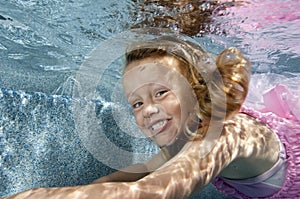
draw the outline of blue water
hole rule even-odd
[[[76,74],[91,52],[108,38],[134,27],[164,26],[175,31],[189,33],[179,23],[159,23],[154,20],[194,9],[192,4],[186,5],[182,11],[171,6],[162,4],[143,4],[139,1],[83,0],[76,1],[66,0],[38,1],[28,0],[0,1],[0,168],[0,197],[35,187],[67,186],[90,183],[94,179],[112,172],[116,168],[139,161],[141,157],[136,154],[141,153],[144,158],[149,157],[158,150],[154,145],[145,139],[129,135],[118,126],[114,114],[115,104],[110,102],[110,93],[103,87],[101,92],[105,98],[92,99],[78,96]],[[209,20],[202,23],[202,28],[191,31],[191,36],[210,52],[217,53],[228,46],[237,46],[252,62],[253,74],[274,75],[278,74],[285,81],[299,76],[300,70],[300,29],[299,2],[290,0],[263,1],[254,0],[249,4],[245,3],[239,6],[228,3],[222,6],[206,3],[197,6],[202,9],[211,10]],[[105,136],[117,149],[128,152],[128,156],[118,155],[113,149],[98,142],[102,135],[82,134],[82,128],[93,128],[93,121],[88,120],[93,113],[102,125]],[[209,186],[193,198],[224,198],[224,196],[216,192],[213,187]],[[108,83],[119,80],[120,74],[112,68],[108,73]],[[78,119],[74,114],[74,106],[86,111],[79,114],[86,117],[78,127]],[[298,84],[291,83],[291,87],[298,88]],[[96,141],[87,144],[85,139]]]

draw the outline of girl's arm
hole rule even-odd
[[[253,177],[263,173],[273,166],[278,159],[280,147],[279,142],[274,132],[266,126],[253,118],[244,114],[238,114],[226,122],[222,133],[217,142],[210,152],[205,156],[201,156],[201,151],[204,151],[206,147],[201,141],[196,141],[186,144],[180,153],[156,171],[135,183],[135,188],[141,194],[142,198],[150,198],[155,196],[158,198],[186,198],[192,194],[193,190],[205,188],[225,167],[227,170],[226,176],[232,171],[231,167],[239,174],[232,177],[239,179]]]
[[[82,199],[86,198],[90,199],[107,198],[138,198],[139,193],[145,190],[135,190],[131,188],[136,186],[135,185],[127,182],[137,181],[147,175],[152,171],[155,170],[164,164],[168,160],[161,150],[159,153],[155,155],[149,160],[143,164],[136,164],[128,167],[120,171],[115,172],[111,174],[98,179],[94,181],[89,185],[68,187],[50,188],[41,188],[31,189],[21,193],[19,193],[3,199],[38,199],[42,198],[49,199]],[[153,192],[154,190],[150,191]]]
[[[227,122],[221,135],[212,149],[204,158],[200,153],[207,147],[200,141],[195,141],[187,143],[183,148],[182,151],[160,168],[143,178],[135,182],[125,183],[106,183],[94,184],[83,186],[43,189],[33,189],[11,197],[8,199],[14,199],[26,197],[32,199],[45,198],[66,199],[87,198],[91,199],[96,198],[127,198],[131,199],[136,198],[171,198],[186,198],[192,194],[193,190],[204,187],[226,167],[236,160],[247,159],[255,161],[261,159],[269,164],[258,169],[257,173],[263,172],[266,169],[271,167],[278,158],[279,145],[277,140],[271,130],[247,116],[242,114],[239,114],[231,120]]]
[[[200,141],[196,141],[187,144],[180,153],[173,158],[162,167],[143,178],[135,182],[127,183],[107,183],[93,184],[84,186],[53,188],[42,188],[30,190],[27,191],[8,198],[6,199],[19,199],[24,198],[37,199],[41,198],[70,199],[82,199],[87,198],[91,199],[98,198],[129,198],[127,199],[141,198],[145,199],[150,198],[159,198],[163,199],[168,198],[187,198],[197,186],[197,185],[202,187],[209,183],[213,176],[216,176],[222,168],[220,165],[224,165],[231,160],[231,155],[225,155],[221,162],[217,162],[217,166],[213,161],[213,154],[220,150],[221,144],[216,145],[213,152],[203,158],[199,159],[200,151],[204,147]],[[220,141],[224,142],[224,135]]]

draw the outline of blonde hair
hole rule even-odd
[[[197,98],[199,110],[197,115],[201,122],[201,126],[195,134],[187,130],[186,132],[191,139],[198,139],[204,137],[211,119],[213,119],[221,122],[239,111],[247,95],[250,78],[250,63],[236,48],[229,48],[220,53],[217,57],[214,55],[207,52],[198,45],[188,40],[183,40],[176,37],[164,36],[157,39],[149,41],[136,43],[131,46],[126,53],[126,66],[132,62],[150,57],[155,57],[172,56],[179,61],[182,75],[186,78],[194,91]]]

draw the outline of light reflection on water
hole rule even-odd
[[[288,72],[295,72],[299,73],[300,71],[297,63],[300,63],[300,50],[299,46],[300,38],[299,34],[300,22],[300,16],[298,10],[300,6],[299,1],[284,1],[280,0],[272,1],[271,0],[263,1],[254,0],[242,7],[232,7],[228,9],[228,15],[225,17],[215,19],[221,23],[225,22],[223,27],[227,30],[229,37],[233,37],[233,42],[230,44],[235,44],[246,52],[253,63],[255,63],[254,68],[256,72],[273,72],[277,73]]]
[[[135,27],[144,27],[155,26],[166,27],[195,37],[204,36],[212,40],[212,48],[218,47],[222,48],[231,45],[237,46],[249,55],[252,61],[258,64],[254,68],[260,72],[279,72],[286,71],[299,72],[299,69],[295,66],[295,62],[299,62],[299,19],[299,15],[297,11],[300,6],[298,1],[268,0],[263,2],[256,0],[234,3],[211,1],[207,2],[203,1],[191,1],[187,3],[178,3],[178,1],[156,1],[128,1],[103,1],[99,2],[85,1],[47,1],[42,3],[34,1],[20,1],[0,2],[0,47],[0,54],[3,66],[20,68],[25,67],[31,69],[45,71],[57,71],[76,70],[86,55],[92,49],[104,39],[116,33]]]
[[[239,47],[250,56],[252,61],[256,62],[258,66],[254,68],[261,72],[276,72],[287,71],[300,72],[294,65],[294,62],[299,62],[299,20],[300,16],[297,11],[300,6],[298,1],[269,0],[261,2],[257,0],[247,1],[239,1],[235,3],[223,1],[219,2],[215,1],[190,1],[186,4],[179,1],[134,1],[103,1],[99,2],[85,1],[47,1],[43,2],[29,1],[20,1],[0,2],[0,47],[0,55],[2,59],[2,65],[32,68],[39,70],[65,71],[77,69],[87,53],[104,39],[116,33],[135,27],[146,27],[153,26],[166,27],[185,34],[198,37],[205,36],[213,41],[212,47],[217,46],[225,47],[232,45]],[[259,62],[267,64],[261,67]]]

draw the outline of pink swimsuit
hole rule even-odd
[[[282,85],[278,85],[264,94],[265,99],[271,99],[271,105],[265,106],[269,109],[265,109],[261,112],[251,108],[243,107],[241,111],[242,112],[256,118],[273,129],[276,133],[282,144],[281,149],[277,163],[270,169],[266,172],[254,178],[239,180],[233,180],[220,177],[217,178],[212,182],[219,191],[233,198],[279,198],[277,199],[288,198],[292,199],[296,198],[300,198],[300,118],[290,110],[287,110],[293,106],[286,104],[286,99],[282,97],[283,91],[285,97],[288,91],[283,89]],[[278,105],[274,106],[277,100]],[[269,101],[265,100],[265,105]],[[298,107],[292,107],[296,109]],[[275,109],[274,111],[270,109]]]

